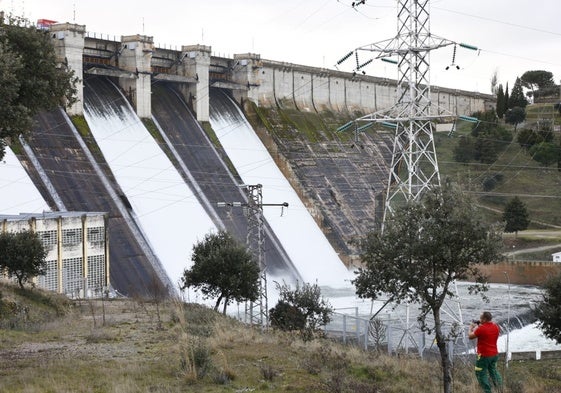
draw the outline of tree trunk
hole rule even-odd
[[[223,311],[223,315],[226,315],[226,312],[227,306],[229,302],[229,297],[226,297],[224,301]]]
[[[218,308],[223,297],[221,294],[218,298],[214,308],[215,311],[218,311]]]
[[[444,393],[451,393],[452,381],[452,366],[451,361],[448,355],[447,344],[444,336],[442,330],[440,315],[440,309],[433,311],[435,326],[436,339],[441,359],[443,390]]]
[[[22,290],[24,289],[23,278],[23,276],[21,275],[16,275],[19,286]]]

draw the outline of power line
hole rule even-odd
[[[549,34],[559,36],[561,36],[561,33],[533,27],[513,23],[491,18],[467,13],[448,9],[439,7],[434,7],[432,8],[447,12],[479,19],[489,21],[496,23],[502,24],[528,30]]]

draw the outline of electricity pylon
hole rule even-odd
[[[243,207],[246,216],[248,221],[248,227],[246,241],[248,248],[252,251],[260,270],[259,284],[259,296],[257,301],[250,303],[249,308],[250,324],[264,327],[268,327],[268,307],[267,284],[267,267],[265,259],[264,246],[264,227],[263,206],[272,206],[289,207],[287,202],[275,204],[263,204],[262,187],[261,183],[256,185],[242,185],[246,192],[247,202],[218,202],[217,205],[222,207],[226,206]]]
[[[384,212],[384,222],[398,206],[408,201],[417,200],[433,185],[440,186],[440,177],[433,135],[433,122],[446,119],[455,120],[457,115],[444,111],[431,103],[430,68],[430,52],[454,44],[452,66],[459,69],[455,62],[457,44],[465,49],[477,50],[477,48],[467,44],[459,43],[431,34],[430,23],[429,0],[397,0],[397,34],[394,38],[359,47],[342,58],[337,65],[354,55],[356,60],[355,72],[360,70],[376,59],[397,64],[398,70],[396,103],[389,109],[372,113],[345,124],[338,131],[350,129],[354,122],[356,132],[367,129],[373,122],[395,130]],[[456,311],[446,303],[442,311],[451,317],[456,325],[463,326],[460,302]],[[376,53],[363,62],[359,58],[359,53],[364,51]],[[407,333],[411,326],[408,320],[405,328]],[[369,123],[358,128],[357,122]]]
[[[458,43],[430,34],[429,0],[397,0],[398,31],[394,38],[360,47],[346,55],[338,64],[355,54],[357,72],[375,59],[397,64],[398,68],[397,91],[397,100],[394,106],[390,109],[369,114],[355,120],[355,122],[377,123],[395,130],[391,163],[386,194],[384,221],[399,203],[416,200],[432,185],[440,185],[440,177],[433,136],[433,121],[448,118],[455,118],[454,114],[444,112],[431,103],[430,68],[430,51]],[[359,52],[375,52],[373,57],[361,63],[359,59]],[[458,44],[462,47],[475,50],[478,48],[464,44]],[[338,130],[343,130],[350,127],[348,123]],[[455,46],[454,51],[453,64],[455,59]]]

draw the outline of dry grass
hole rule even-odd
[[[437,392],[442,391],[439,363],[434,360],[427,361],[412,357],[388,357],[325,340],[301,341],[297,335],[269,331],[248,327],[232,319],[223,317],[201,306],[169,302],[159,305],[160,319],[154,304],[130,300],[76,302],[63,316],[56,313],[44,313],[43,321],[36,319],[32,327],[0,330],[0,391],[8,393],[23,392],[156,392],[354,392],[358,393]],[[512,364],[508,374],[508,393],[556,392],[555,387],[561,385],[561,363],[543,361],[529,364]],[[479,393],[473,373],[473,366],[457,362],[454,372],[454,393]],[[0,285],[0,292],[6,294],[10,290]],[[11,300],[20,301],[14,294]]]

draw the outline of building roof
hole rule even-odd
[[[104,215],[108,213],[104,212],[95,212],[73,211],[55,212],[47,211],[49,212],[35,213],[21,213],[18,215],[6,215],[0,214],[0,221],[7,220],[7,221],[28,220],[33,218],[38,219],[53,219],[61,217],[65,218],[80,217],[84,216],[84,215],[93,217],[94,216]]]

